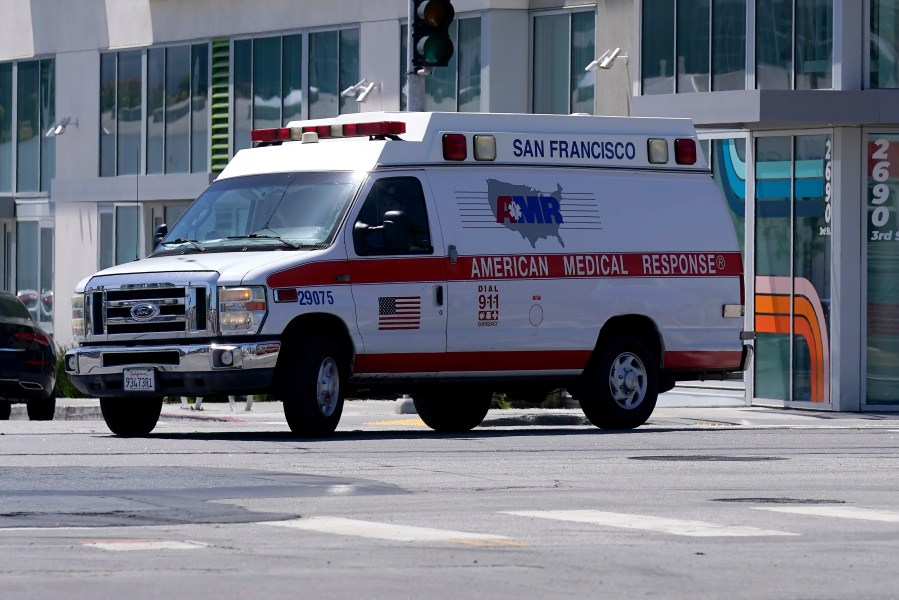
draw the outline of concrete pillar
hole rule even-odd
[[[862,282],[865,268],[862,233],[865,229],[865,199],[863,195],[863,178],[862,161],[858,158],[864,147],[862,129],[857,127],[834,128],[833,143],[833,238],[831,328],[830,336],[831,362],[831,400],[834,411],[857,411],[861,410],[862,386],[864,378],[862,357],[865,350],[862,346],[864,319]]]

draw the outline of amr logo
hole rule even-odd
[[[497,196],[496,223],[505,223],[518,224],[522,223],[535,224],[549,224],[554,223],[559,224],[563,223],[563,219],[559,200],[553,196]]]

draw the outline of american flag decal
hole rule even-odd
[[[421,312],[421,298],[417,296],[409,296],[405,297],[378,297],[378,330],[416,330],[420,328]]]

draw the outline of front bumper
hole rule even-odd
[[[216,394],[245,394],[266,392],[271,385],[280,350],[280,342],[275,339],[248,343],[214,343],[177,345],[80,347],[68,351],[64,359],[65,369],[73,383],[80,391],[95,397],[193,395],[206,396]],[[126,392],[123,388],[123,371],[127,368],[154,368],[156,386],[153,392]]]

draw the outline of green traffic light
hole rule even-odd
[[[454,48],[451,42],[448,38],[437,35],[430,35],[422,38],[417,45],[417,51],[425,66],[431,66],[440,64],[444,64],[452,57]]]

